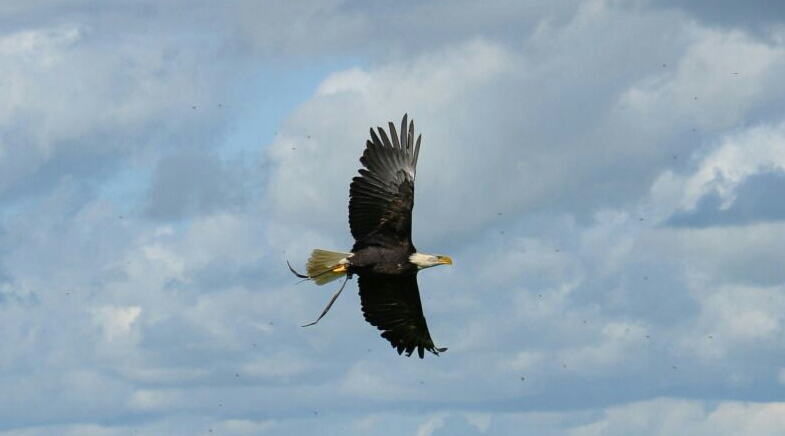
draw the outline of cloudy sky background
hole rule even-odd
[[[358,1],[118,2],[38,0],[0,3],[0,435],[254,435],[258,434],[455,435],[780,435],[785,427],[785,112],[785,8],[768,2],[677,1],[407,2],[387,5]],[[420,275],[423,304],[435,342],[451,349],[440,357],[402,358],[362,319],[354,282],[318,327],[299,328],[317,315],[334,289],[295,283],[283,261],[302,265],[313,247],[345,249],[352,245],[346,220],[348,191],[369,127],[396,121],[408,111],[422,137],[413,236],[420,251],[453,255],[455,266],[432,269]]]

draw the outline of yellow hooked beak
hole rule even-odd
[[[437,258],[439,263],[441,264],[452,265],[452,259],[448,256],[438,256]]]

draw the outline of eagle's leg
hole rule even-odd
[[[346,284],[351,277],[351,274],[347,274],[345,279],[343,283],[339,289],[332,297],[318,318],[314,322],[301,326],[304,327],[311,326],[317,324],[327,313],[344,288]]]
[[[292,273],[299,278],[305,279],[309,279],[310,277],[306,275],[300,273],[296,271],[287,260],[287,261],[286,261],[289,268]]]

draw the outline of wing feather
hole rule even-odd
[[[446,348],[437,348],[431,338],[423,312],[417,282],[416,275],[404,276],[359,276],[358,281],[363,312],[365,320],[382,331],[381,336],[389,341],[399,354],[405,352],[409,357],[416,348],[419,358],[423,358],[426,350],[436,355],[446,350]]]
[[[415,168],[417,163],[419,154],[421,139],[421,135],[418,135],[418,136],[414,150],[413,157],[413,162],[412,164]]]
[[[386,243],[411,244],[411,217],[413,205],[417,155],[419,148],[419,137],[417,145],[413,147],[414,125],[405,114],[401,124],[400,136],[393,123],[388,123],[389,134],[382,128],[370,129],[370,138],[366,143],[366,148],[360,160],[363,166],[352,182],[350,188],[349,219],[352,234],[358,245]]]
[[[401,123],[400,134],[400,144],[402,144],[404,148],[409,148],[406,146],[410,143],[407,140],[409,134],[408,131],[407,126],[407,122],[408,114],[405,114],[403,118]]]
[[[394,148],[399,151],[403,150],[402,143],[399,139],[395,126],[393,122],[388,122],[388,127],[390,132],[390,136],[392,140]]]

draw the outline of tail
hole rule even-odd
[[[346,275],[348,271],[349,262],[348,260],[352,255],[352,253],[337,252],[318,249],[314,249],[306,264],[307,278],[311,279],[318,285],[324,285]]]

